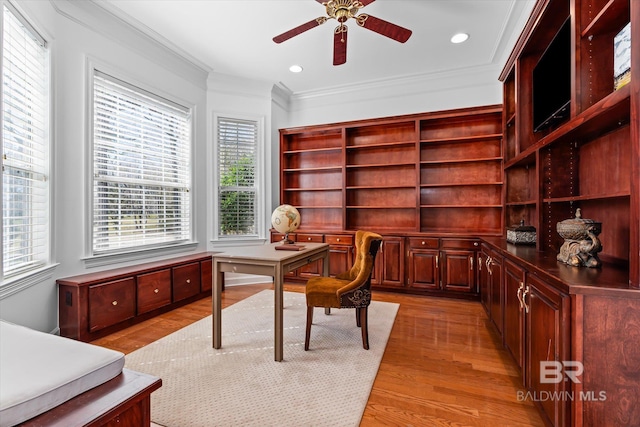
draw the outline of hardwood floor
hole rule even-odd
[[[499,342],[497,334],[491,329],[480,303],[467,301],[379,292],[374,292],[374,300],[400,303],[400,307],[375,381],[360,426],[394,425],[406,426],[543,426],[541,419],[531,402],[518,401],[517,390],[523,390],[515,364]],[[95,341],[94,344],[129,353],[206,316],[211,313],[211,298],[206,298]],[[267,284],[228,287],[223,293],[223,308],[272,286]],[[302,292],[304,287],[297,284],[286,284],[284,290]]]

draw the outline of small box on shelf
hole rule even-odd
[[[631,23],[629,23],[614,37],[614,90],[617,90],[630,82],[631,68],[631,32],[630,27]]]

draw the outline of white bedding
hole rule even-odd
[[[124,354],[116,351],[58,336],[37,331],[0,320],[0,427],[12,426],[23,422],[115,377],[120,374],[124,365]]]

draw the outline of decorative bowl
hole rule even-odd
[[[600,234],[602,225],[601,223],[590,219],[584,219],[581,215],[581,209],[577,207],[576,211],[575,218],[568,219],[557,223],[557,233],[566,240],[570,240],[579,241],[588,239],[588,230],[596,236]]]

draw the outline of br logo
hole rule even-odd
[[[540,383],[554,383],[556,384],[569,379],[574,383],[578,383],[582,382],[578,378],[584,371],[584,367],[582,363],[578,361],[540,361]]]

